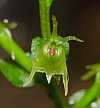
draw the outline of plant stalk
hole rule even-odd
[[[42,35],[44,38],[49,37],[50,37],[51,33],[50,32],[50,8],[53,1],[54,0],[39,0],[39,7],[40,17],[41,31]]]
[[[59,90],[57,86],[57,83],[53,80],[55,79],[52,79],[50,84],[48,86],[48,90],[50,94],[50,96],[54,102],[57,107],[58,108],[67,108],[67,104],[65,102],[64,98],[60,95]]]
[[[42,73],[36,73],[35,78],[34,76],[35,83],[40,84],[46,87],[48,94],[48,95],[53,101],[57,108],[67,108],[67,106],[65,102],[65,101],[61,95],[60,96],[59,90],[57,86],[56,80],[55,80],[53,76],[49,85],[48,82],[46,78],[46,75]]]

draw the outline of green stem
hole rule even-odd
[[[54,80],[55,79],[52,79],[50,84],[48,86],[49,91],[50,95],[54,102],[57,107],[58,108],[67,108],[67,104],[66,104],[64,99],[63,98],[60,94],[56,83]]]
[[[52,3],[53,0],[39,0],[39,6],[40,18],[41,28],[41,32],[43,37],[50,37],[51,33],[50,32],[50,7]]]
[[[2,47],[6,52],[10,54],[13,59],[17,62],[24,68],[28,71],[30,72],[32,66],[32,62],[30,58],[26,56],[25,52],[20,48],[12,38],[11,36],[10,38],[10,34],[9,36],[6,31],[8,30],[9,34],[10,33],[8,29],[4,30],[6,29],[1,29],[0,32],[0,47]]]
[[[37,83],[41,84],[47,88],[48,93],[49,97],[53,100],[54,104],[58,107],[56,108],[67,108],[67,106],[63,98],[60,94],[58,89],[57,84],[54,78],[51,79],[51,83],[49,84],[48,84],[45,74],[41,73],[36,73],[35,78],[34,76],[35,83]]]

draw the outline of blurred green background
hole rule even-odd
[[[98,0],[54,0],[54,4],[52,6],[52,13],[56,15],[58,20],[58,33],[63,35],[64,36],[71,35],[75,35],[85,41],[85,43],[82,43],[70,42],[70,53],[69,62],[68,64],[70,81],[69,82],[69,95],[78,89],[82,88],[86,88],[93,81],[87,81],[83,82],[80,80],[80,76],[84,74],[86,71],[85,66],[89,64],[92,64],[100,62],[100,48],[99,50],[100,42],[100,32],[99,28],[100,24],[100,1]],[[13,37],[16,41],[25,51],[29,51],[30,49],[32,38],[39,35],[40,33],[39,15],[38,4],[38,0],[0,0],[0,19],[1,21],[6,18],[10,21],[14,21],[18,23],[18,25],[17,29],[12,31]],[[0,108],[55,108],[55,106],[52,101],[48,96],[45,87],[37,85],[32,88],[28,88],[22,89],[13,87],[1,74],[0,77]],[[10,58],[9,57],[1,47],[0,49],[0,57],[6,58]],[[64,96],[64,95],[63,86],[59,87],[62,95]],[[67,101],[67,97],[65,97],[66,103]]]

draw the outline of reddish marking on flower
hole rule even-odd
[[[50,48],[49,53],[51,56],[54,56],[56,52],[55,48]]]

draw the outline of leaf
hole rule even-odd
[[[0,60],[0,69],[2,73],[11,84],[17,87],[23,87],[23,85],[29,75],[29,73],[28,73],[24,70],[14,64],[10,64],[10,63],[1,59]],[[33,84],[33,80],[28,86],[33,86],[34,82]]]
[[[99,64],[95,64],[86,66],[86,69],[90,70],[80,78],[83,80],[87,80],[94,76],[99,72],[100,72],[100,64],[98,63]]]
[[[80,78],[83,80],[87,80],[94,76],[97,72],[95,70],[91,70],[89,71]]]
[[[99,88],[100,90],[99,84],[100,86],[100,82],[95,82],[85,93],[83,97],[76,103],[75,102],[74,108],[84,108],[92,102],[100,93]]]

